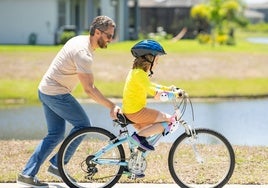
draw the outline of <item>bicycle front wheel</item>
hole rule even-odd
[[[222,187],[228,182],[232,175],[235,165],[235,155],[232,146],[224,136],[212,130],[206,129],[196,129],[196,137],[192,137],[184,133],[176,140],[172,146],[170,151],[168,160],[169,168],[171,175],[174,180],[180,187],[185,188],[198,187],[211,188],[215,188]]]
[[[101,128],[93,127],[89,127],[76,132],[66,138],[62,144],[59,151],[58,156],[58,165],[59,171],[63,180],[68,186],[72,188],[101,187],[112,187],[120,178],[123,171],[123,166],[118,166],[119,162],[125,161],[125,154],[122,145],[117,146],[113,147],[113,145],[110,141],[116,137],[111,133]],[[93,159],[98,151],[100,156],[98,158],[99,162]],[[111,147],[104,151],[103,148],[108,145]]]

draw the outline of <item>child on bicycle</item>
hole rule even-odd
[[[176,121],[174,116],[161,112],[157,110],[146,107],[147,99],[147,95],[151,95],[156,99],[168,100],[177,95],[173,90],[174,86],[167,87],[151,82],[149,78],[153,73],[153,69],[158,63],[159,56],[166,54],[162,46],[157,42],[153,40],[143,40],[132,47],[131,51],[133,56],[135,57],[134,62],[132,68],[128,74],[125,84],[123,92],[122,112],[129,120],[133,122],[133,125],[138,132],[133,134],[132,138],[137,141],[140,147],[146,150],[154,150],[154,147],[147,142],[146,137],[156,134],[165,132],[169,132],[170,126]]]

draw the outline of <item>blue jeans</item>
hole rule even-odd
[[[69,134],[84,128],[91,126],[90,121],[88,117],[82,107],[74,97],[70,94],[65,94],[53,96],[44,94],[38,91],[40,101],[42,102],[46,120],[48,132],[46,136],[39,144],[36,148],[26,165],[22,172],[23,175],[27,175],[33,177],[38,173],[40,167],[53,150],[64,138],[66,126],[66,121],[73,125],[73,127]],[[71,147],[67,152],[67,157],[64,162],[68,162],[76,148],[79,144],[81,140],[80,140]],[[51,164],[57,167],[57,154],[50,159]]]

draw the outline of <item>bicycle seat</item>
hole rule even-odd
[[[129,124],[133,124],[133,122],[127,118],[124,114],[118,113],[117,114],[117,118],[119,119],[114,120],[115,122],[121,125],[121,127],[124,127],[128,125]]]

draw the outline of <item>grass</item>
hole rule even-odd
[[[235,153],[236,157],[236,166],[232,177],[229,182],[231,184],[268,184],[268,160],[267,162],[268,154],[268,147],[260,146],[253,147],[239,146],[234,146]],[[21,170],[32,153],[35,147],[39,141],[35,140],[10,140],[8,141],[0,140],[1,149],[0,158],[0,182],[15,182],[16,176]],[[169,173],[168,166],[168,153],[171,145],[162,143],[156,147],[156,151],[149,154],[146,159],[147,161],[147,168],[145,172],[146,176],[145,178],[137,180],[137,182],[150,183],[174,183]],[[38,175],[39,179],[43,181],[54,182],[59,181],[53,177],[49,176],[46,172],[49,165],[47,160],[42,167],[41,165],[40,173]],[[119,182],[130,182],[132,181],[126,178],[121,178]],[[52,155],[56,152],[58,148],[52,153]]]
[[[177,81],[172,82],[176,85],[180,85],[183,88],[189,93],[190,93],[192,97],[227,97],[244,97],[242,96],[250,97],[250,96],[254,97],[254,94],[261,96],[262,95],[267,95],[268,87],[268,78],[250,78],[239,80],[241,79],[234,79],[218,78],[215,78],[211,79],[205,79],[190,81]]]
[[[38,87],[39,81],[35,80],[21,80],[3,79],[1,82],[0,88],[1,92],[0,96],[2,100],[7,100],[11,99],[16,101],[20,101],[28,103],[35,103],[38,101],[37,96],[36,88]],[[26,96],[27,94],[27,98]]]
[[[30,45],[0,45],[0,51],[4,53],[5,52],[9,52],[13,53],[18,52],[31,52],[29,53],[36,52],[54,52],[58,51],[62,47],[61,45],[53,46],[46,46]]]
[[[189,93],[191,97],[202,98],[208,98],[212,97],[217,98],[226,98],[245,97],[250,98],[263,97],[267,97],[268,93],[268,78],[249,78],[241,80],[220,78],[213,79],[209,79],[190,81],[174,81],[172,82],[174,85],[178,85],[183,88]],[[2,100],[2,105],[7,104],[14,103],[24,103],[31,104],[39,102],[37,94],[37,88],[40,81],[30,80],[0,80],[1,83],[0,88],[1,91],[0,96],[0,106]],[[121,98],[124,84],[124,82],[114,82],[97,81],[96,83],[97,87],[101,90],[104,95],[113,98]],[[77,98],[85,99],[88,98],[82,88],[80,84],[73,93]],[[172,81],[162,81],[163,84],[167,83],[168,84]]]
[[[159,83],[169,85],[173,84],[185,89],[193,97],[245,97],[268,96],[268,78],[267,74],[268,68],[267,62],[268,54],[268,44],[254,44],[246,41],[246,37],[257,36],[268,36],[268,33],[247,33],[239,31],[236,35],[237,37],[237,45],[233,46],[219,45],[214,47],[209,44],[201,45],[195,40],[181,40],[176,42],[170,41],[160,41],[169,55],[163,56],[159,68],[156,72],[152,80]],[[16,102],[29,103],[35,103],[38,101],[37,94],[37,86],[42,76],[47,69],[50,63],[61,46],[31,46],[20,45],[16,46],[0,45],[1,56],[0,57],[0,67],[1,71],[0,80],[0,105]],[[94,70],[96,83],[97,87],[108,97],[121,98],[124,84],[124,80],[133,60],[129,49],[138,41],[126,41],[109,44],[109,50],[97,50],[95,54]],[[74,92],[74,95],[79,98],[87,98],[80,85]]]
[[[213,79],[189,80],[185,80],[161,81],[161,84],[168,85],[171,83],[178,85],[183,88],[189,93],[191,97],[234,97],[249,97],[266,96],[268,91],[268,78],[249,78],[240,80],[240,79],[215,78]],[[124,82],[114,82],[114,83],[102,81],[97,81],[96,84],[100,90],[104,93],[104,95],[117,98],[122,96],[123,86],[124,88]],[[74,92],[74,95],[80,98],[87,98],[83,91],[82,86],[81,88],[80,84]]]
[[[268,96],[268,66],[267,62],[268,56],[268,45],[260,44],[252,44],[244,40],[248,37],[257,36],[263,36],[268,37],[268,33],[246,33],[240,32],[237,36],[237,46],[222,46],[200,45],[196,41],[188,40],[181,40],[177,42],[165,41],[161,41],[168,54],[167,56],[163,56],[164,61],[161,69],[156,71],[156,75],[153,79],[158,82],[164,84],[173,84],[185,89],[191,96],[198,97],[241,97]],[[0,80],[0,105],[12,103],[37,103],[37,86],[42,76],[47,69],[51,61],[61,46],[0,46],[1,55],[0,58],[0,67],[1,71]],[[121,97],[124,83],[125,77],[131,65],[132,58],[130,53],[130,49],[136,41],[126,41],[112,44],[111,43],[108,50],[98,50],[95,56],[96,60],[94,65],[96,74],[96,86],[108,97]],[[268,184],[268,148],[264,146],[256,147],[234,146],[236,157],[236,167],[233,175],[229,183],[234,184]],[[17,174],[23,167],[33,151],[38,142],[34,140],[10,140],[8,141],[0,140],[1,149],[0,156],[0,182],[14,182]],[[152,182],[156,183],[173,182],[168,172],[167,159],[167,154],[170,146],[164,145],[160,145],[154,153],[148,156],[148,166],[146,172],[146,178],[138,181],[143,182]],[[39,178],[44,181],[58,181],[47,175],[46,170],[48,166],[47,160],[42,167],[39,174]],[[74,92],[74,95],[80,98],[88,98],[86,97],[80,84]],[[130,181],[125,178],[120,181]]]

